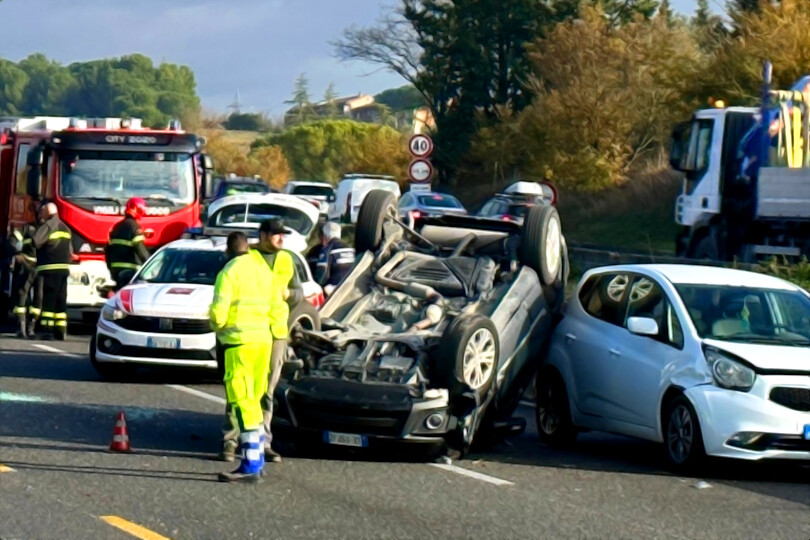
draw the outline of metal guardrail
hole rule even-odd
[[[633,252],[584,244],[572,243],[569,247],[569,259],[572,266],[581,272],[597,267],[602,266],[632,264],[683,264],[720,267],[731,267],[744,270],[753,270],[757,268],[756,264],[736,263],[721,261],[714,261],[703,259],[692,259],[659,252]]]

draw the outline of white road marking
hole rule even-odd
[[[166,386],[173,389],[183,392],[217,403],[224,405],[227,403],[225,399],[221,397],[211,394],[180,385],[167,385]]]
[[[444,470],[455,473],[475,479],[490,483],[495,485],[502,486],[514,485],[514,483],[512,482],[466,469],[453,465],[441,463],[430,463],[431,466]]]
[[[72,358],[81,358],[82,356],[80,355],[63,351],[57,348],[42,344],[35,344],[32,346],[45,351],[58,354]]]

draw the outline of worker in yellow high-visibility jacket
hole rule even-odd
[[[218,275],[215,286],[214,297],[209,313],[211,325],[224,349],[225,369],[224,380],[228,402],[235,414],[239,425],[242,460],[239,467],[231,473],[221,473],[218,480],[226,482],[254,482],[259,480],[264,463],[264,439],[262,426],[263,414],[260,400],[266,391],[272,343],[271,322],[271,310],[274,291],[281,294],[272,270],[258,250],[251,250],[246,254],[231,260]],[[268,242],[267,233],[260,231],[260,243]]]

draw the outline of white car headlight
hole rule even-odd
[[[754,370],[746,366],[729,356],[715,349],[705,348],[704,351],[706,359],[715,382],[720,387],[732,390],[737,390],[747,392],[753,387],[756,376]]]
[[[109,305],[105,305],[101,311],[101,319],[108,321],[116,321],[125,318],[126,314],[122,311],[115,308]]]

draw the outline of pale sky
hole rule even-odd
[[[224,112],[239,90],[244,112],[266,112],[276,117],[288,107],[283,102],[291,95],[294,81],[301,71],[307,74],[313,99],[320,98],[330,81],[335,83],[338,94],[347,95],[363,92],[373,94],[405,83],[396,75],[379,70],[378,66],[338,62],[329,41],[339,37],[343,29],[353,24],[364,26],[374,23],[384,5],[391,5],[394,0],[141,0],[127,2],[120,0],[1,0],[0,5],[0,57],[16,62],[37,51],[64,64],[79,61],[120,56],[137,52],[149,56],[157,63],[164,61],[188,65],[194,70],[203,107]],[[690,13],[695,10],[695,0],[673,0],[675,10]],[[718,12],[721,4],[714,0],[711,7]]]

